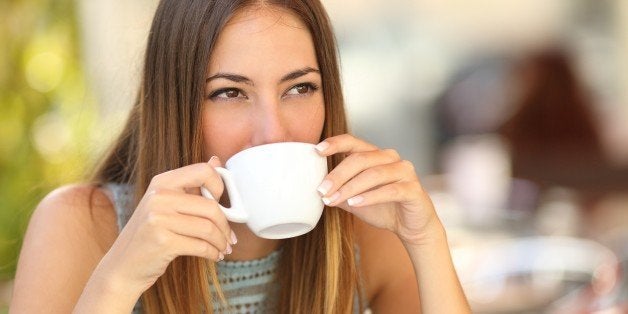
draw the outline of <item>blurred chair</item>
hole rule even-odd
[[[486,243],[461,246],[453,250],[453,257],[465,291],[475,313],[591,313],[611,305],[599,301],[614,296],[614,291],[622,284],[617,256],[609,249],[595,241],[569,237],[530,237],[487,241]]]

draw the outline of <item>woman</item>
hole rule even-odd
[[[376,312],[456,313],[469,311],[451,262],[444,231],[427,196],[422,190],[411,163],[401,160],[395,151],[383,150],[347,134],[334,39],[325,11],[317,1],[198,1],[161,1],[150,32],[141,89],[125,129],[96,174],[94,183],[61,188],[42,200],[32,217],[20,257],[12,307],[13,312],[129,312],[134,308],[150,313],[240,312],[333,313],[358,312],[367,306]],[[238,151],[257,145],[284,141],[317,143],[320,154],[330,158],[331,170],[318,189],[327,206],[317,228],[303,236],[280,241],[257,238],[245,225],[228,222],[214,201],[201,197],[198,188],[204,185],[219,200],[224,188],[214,169]]]

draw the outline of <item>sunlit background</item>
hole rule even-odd
[[[394,148],[414,163],[447,228],[456,268],[475,313],[625,313],[628,305],[628,0],[479,0],[473,1],[325,0],[339,40],[344,88],[352,131],[382,147]],[[120,128],[136,92],[148,28],[157,2],[153,0],[120,1],[21,0],[0,2],[0,228],[0,314],[7,311],[21,239],[32,210],[46,193],[58,185],[86,179],[93,164]]]

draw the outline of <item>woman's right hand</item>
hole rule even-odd
[[[189,165],[157,175],[152,180],[131,218],[99,265],[96,271],[112,280],[115,287],[139,295],[149,288],[165,271],[170,262],[179,256],[197,256],[216,261],[222,260],[225,254],[231,254],[231,246],[237,242],[225,216],[218,206],[217,201],[223,193],[224,186],[220,177],[213,168],[220,165],[218,158],[214,156],[209,162]],[[216,200],[207,199],[198,192],[200,186],[204,186],[209,190]]]

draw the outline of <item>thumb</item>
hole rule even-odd
[[[201,195],[202,193],[205,197],[214,199],[219,200],[221,195],[222,195],[224,190],[224,186],[222,181],[219,175],[214,170],[214,179],[207,182],[202,186],[207,190],[203,192],[201,188]],[[208,163],[212,168],[221,167],[220,159],[216,156],[212,156],[208,162]]]
[[[221,167],[222,165],[221,161],[220,161],[219,157],[215,156],[212,156],[208,162],[212,167]]]

